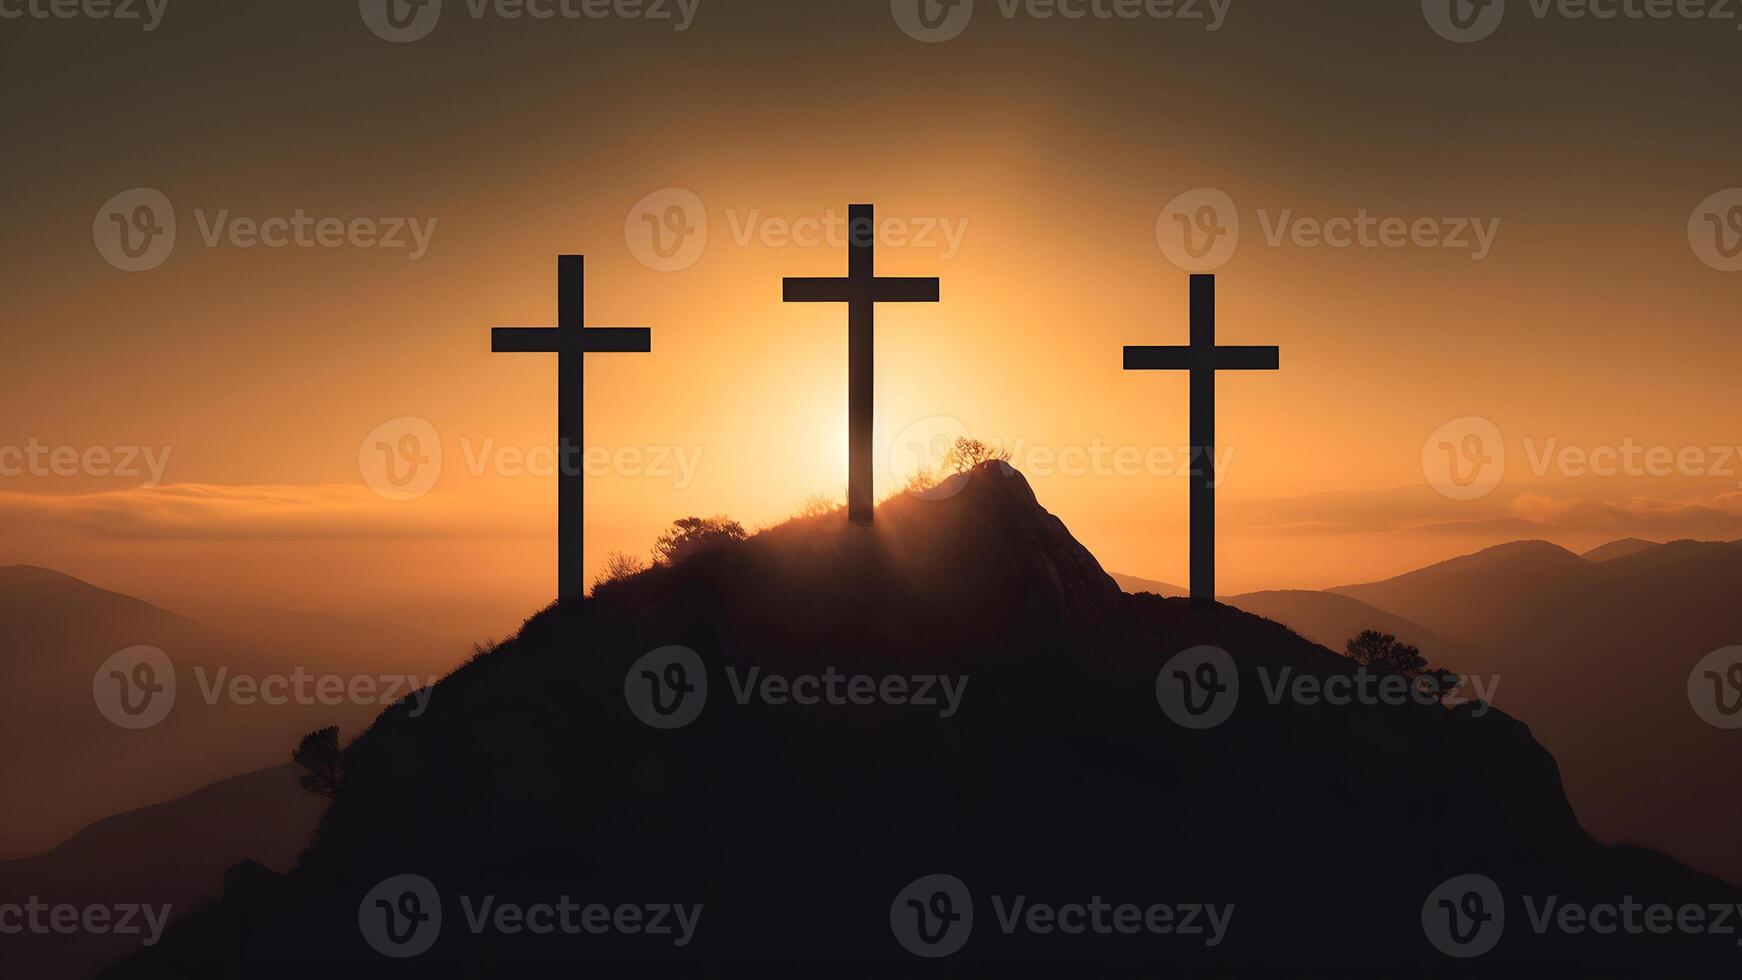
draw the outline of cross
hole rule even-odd
[[[584,474],[577,457],[584,452],[584,354],[599,352],[650,352],[652,332],[647,328],[584,328],[584,255],[559,255],[559,279],[558,322],[557,327],[496,327],[492,329],[492,352],[558,354],[559,477],[558,600],[576,599],[584,594],[583,522],[584,518]]]
[[[849,335],[849,391],[848,517],[853,523],[868,524],[873,520],[873,486],[874,325],[877,302],[939,302],[940,296],[939,278],[876,277],[874,270],[875,227],[872,204],[854,204],[849,208],[849,275],[845,278],[819,278],[785,277],[783,301],[804,303],[841,302],[848,303]]]
[[[1193,608],[1205,609],[1215,604],[1215,444],[1216,374],[1222,370],[1279,370],[1279,348],[1274,346],[1233,347],[1216,345],[1215,276],[1199,274],[1190,277],[1190,347],[1128,346],[1124,348],[1124,370],[1185,370],[1190,372],[1190,427],[1194,461],[1190,506],[1190,591]]]

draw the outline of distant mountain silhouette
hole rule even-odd
[[[41,854],[85,825],[107,816],[178,797],[230,776],[284,763],[300,734],[333,723],[355,733],[379,711],[379,705],[241,704],[223,694],[211,705],[202,686],[217,687],[220,669],[226,682],[239,674],[259,678],[302,670],[311,674],[415,673],[425,680],[456,662],[465,644],[425,650],[422,665],[408,666],[407,655],[376,633],[353,635],[308,624],[292,632],[285,616],[262,621],[262,636],[240,637],[217,631],[186,617],[54,571],[30,566],[0,568],[0,740],[31,748],[0,757],[0,860]],[[119,650],[142,645],[163,649],[177,669],[175,707],[161,724],[140,731],[118,728],[101,713],[92,694],[98,667]]]
[[[1372,629],[1395,635],[1400,641],[1419,647],[1435,665],[1456,661],[1458,651],[1455,643],[1422,625],[1347,596],[1335,593],[1298,590],[1251,592],[1226,598],[1228,604],[1290,627],[1307,639],[1338,652],[1343,650],[1347,641],[1365,630]]]
[[[1602,562],[1618,558],[1628,557],[1660,546],[1659,543],[1637,538],[1627,538],[1617,540],[1583,553],[1582,557],[1591,562]]]
[[[44,855],[0,864],[0,901],[13,902],[34,895],[56,903],[145,903],[171,906],[170,922],[220,900],[226,871],[240,862],[252,861],[276,870],[288,870],[308,843],[327,802],[299,788],[299,768],[288,764],[222,781],[182,798],[107,818],[89,826]],[[139,948],[140,939],[121,935],[42,935],[25,932],[0,941],[0,975],[45,980],[95,976],[102,967]]]
[[[1194,616],[1185,600],[1126,595],[1005,463],[975,469],[947,500],[891,499],[868,528],[830,517],[798,520],[537,614],[516,637],[444,678],[422,719],[391,708],[346,753],[348,783],[323,820],[318,842],[287,876],[251,870],[225,901],[110,973],[113,977],[568,976],[589,962],[595,975],[630,975],[629,964],[664,964],[658,975],[916,976],[928,965],[949,975],[1092,975],[1096,965],[1217,973],[1455,975],[1423,933],[1423,909],[1432,890],[1456,875],[1485,873],[1515,895],[1558,895],[1561,901],[1735,902],[1742,893],[1643,851],[1605,848],[1584,835],[1561,790],[1554,760],[1506,715],[1420,704],[1334,706],[1267,700],[1260,672],[1352,678],[1352,664],[1278,625],[1229,607]],[[1737,949],[1687,938],[1543,936],[1516,922],[1484,964],[1530,964],[1528,972],[1701,974],[1714,958],[1733,973]],[[992,895],[1050,902],[1233,903],[1236,911],[1219,945],[1175,934],[1095,937],[1004,931]],[[487,895],[502,903],[702,903],[705,912],[689,945],[621,935],[538,935],[470,924]],[[965,676],[957,712],[929,704],[790,704],[736,694],[751,668],[767,675]],[[1213,642],[1230,652],[1242,690],[1225,724],[1198,732],[1174,724],[1157,704],[1157,674],[1175,653]],[[904,951],[893,929],[948,924],[961,908],[927,885],[906,905],[897,893],[930,874],[956,875],[973,896],[972,934],[956,955],[930,965]],[[670,668],[690,649],[706,675]],[[417,958],[389,959],[384,952],[429,943]]]
[[[1647,844],[1726,878],[1742,883],[1742,780],[1742,738],[1704,723],[1689,702],[1688,680],[1696,664],[1715,650],[1742,643],[1742,550],[1729,544],[1678,541],[1595,562],[1543,542],[1523,542],[1490,549],[1389,580],[1333,590],[1424,624],[1450,638],[1460,651],[1451,669],[1500,676],[1495,704],[1528,722],[1561,763],[1570,795],[1586,825],[1601,839]]]
[[[1184,588],[1167,583],[1113,572],[1112,576],[1121,589],[1129,594],[1151,594],[1169,598],[1186,596],[1189,592]]]

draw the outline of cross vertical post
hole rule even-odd
[[[1223,370],[1279,370],[1280,352],[1276,346],[1250,347],[1223,347],[1216,344],[1216,276],[1198,273],[1190,278],[1190,347],[1127,346],[1124,350],[1124,370],[1186,370],[1190,379],[1190,433],[1193,463],[1190,503],[1190,591],[1193,608],[1203,610],[1216,603],[1215,512],[1216,464],[1216,374]]]
[[[849,207],[849,275],[845,278],[786,277],[783,284],[783,301],[800,303],[843,302],[848,303],[849,336],[848,397],[848,517],[854,523],[871,524],[874,511],[873,470],[875,363],[875,306],[883,302],[938,302],[941,296],[938,278],[876,277],[874,249],[876,235],[873,205],[856,204]]]
[[[647,328],[585,328],[585,272],[583,255],[561,255],[558,262],[558,322],[556,327],[497,327],[492,329],[492,351],[521,353],[534,352],[558,354],[558,497],[558,599],[565,600],[581,597],[585,591],[583,540],[584,528],[584,410],[585,354],[596,352],[651,352],[651,331]]]

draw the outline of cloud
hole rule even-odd
[[[1539,536],[1550,531],[1612,532],[1618,536],[1662,537],[1671,536],[1731,539],[1742,537],[1742,491],[1677,497],[1638,495],[1608,498],[1590,492],[1591,486],[1576,486],[1553,492],[1500,491],[1479,501],[1451,501],[1424,487],[1337,493],[1263,501],[1241,501],[1226,508],[1225,513],[1248,530],[1291,535],[1354,535],[1379,533],[1466,534],[1518,538]]]
[[[390,501],[359,484],[232,486],[181,484],[73,495],[0,493],[0,533],[11,535],[29,531],[119,540],[243,541],[378,540],[515,536],[539,532],[536,523],[526,520],[523,507],[486,508],[440,493],[405,502]]]

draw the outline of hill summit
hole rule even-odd
[[[227,898],[113,972],[116,977],[545,976],[591,965],[615,976],[703,971],[904,977],[925,966],[1078,976],[1091,969],[1436,974],[1471,954],[1459,915],[1490,886],[1504,911],[1471,918],[1484,964],[1550,964],[1602,976],[1644,967],[1690,977],[1716,961],[1733,972],[1737,947],[1714,936],[1583,935],[1532,927],[1531,902],[1709,905],[1742,899],[1729,888],[1644,851],[1605,848],[1583,833],[1561,790],[1556,764],[1520,723],[1484,706],[1383,698],[1379,679],[1274,623],[1225,607],[1196,615],[1185,600],[1125,594],[1008,465],[991,463],[954,478],[927,496],[890,499],[867,528],[834,515],[801,519],[546,610],[440,682],[420,718],[392,707],[345,752],[346,781],[314,844],[291,873],[236,872]]]

